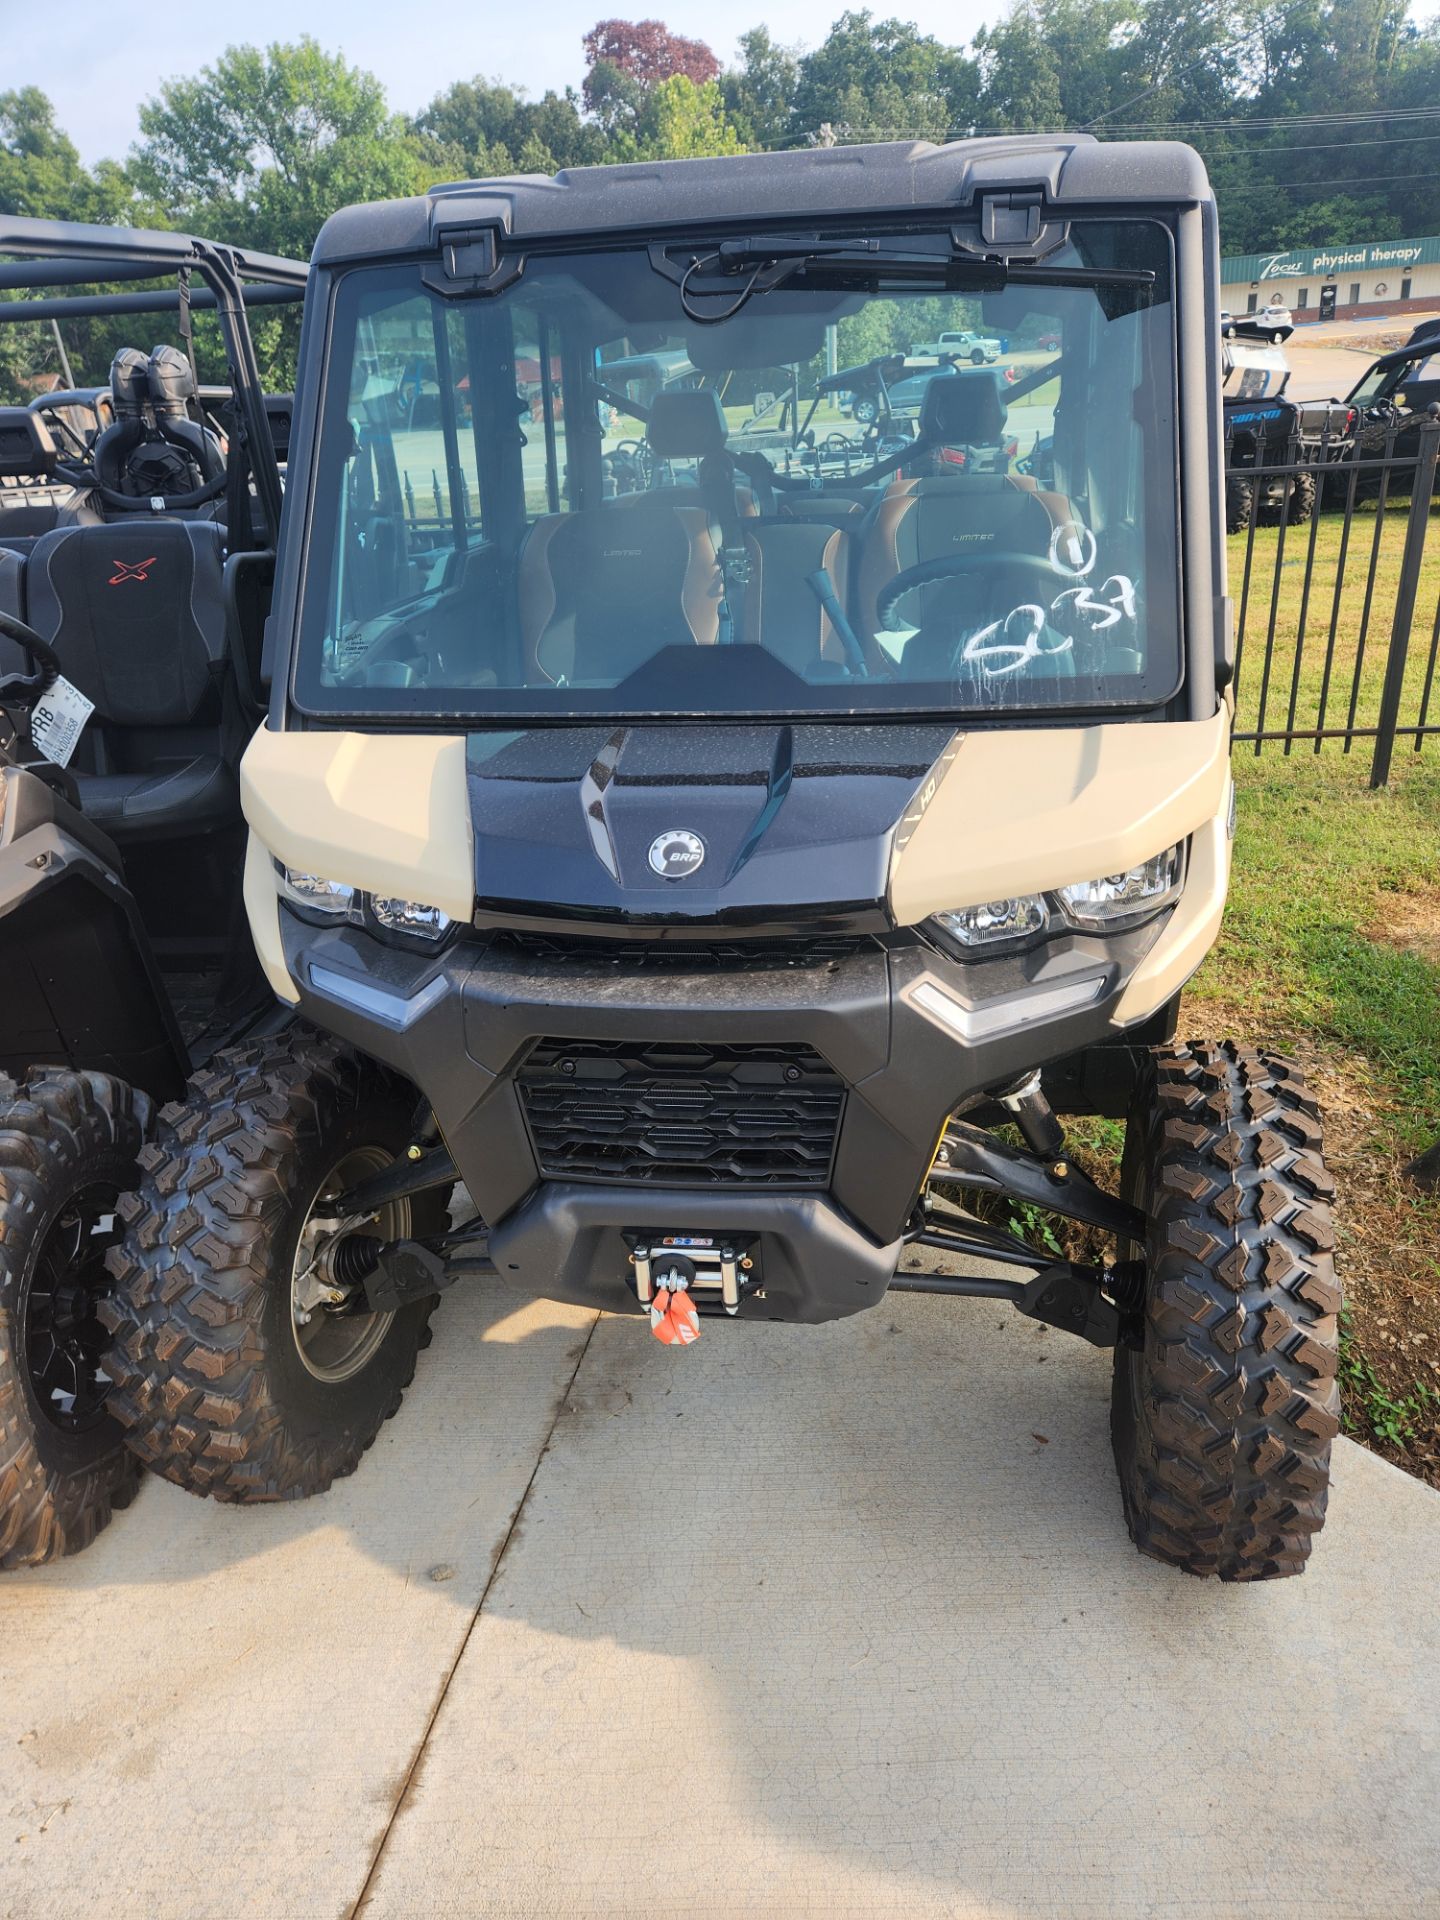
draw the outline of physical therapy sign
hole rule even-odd
[[[1403,273],[1422,265],[1440,263],[1440,236],[1318,249],[1298,249],[1225,258],[1221,264],[1222,283],[1284,281],[1331,278],[1348,273]]]

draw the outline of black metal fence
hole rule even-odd
[[[1440,734],[1437,658],[1440,653],[1440,533],[1431,534],[1440,420],[1362,427],[1357,442],[1322,442],[1310,458],[1229,469],[1227,500],[1232,533],[1230,588],[1236,623],[1236,741],[1252,743],[1257,754],[1276,743],[1289,755],[1298,744],[1316,751],[1334,741],[1348,755],[1358,742],[1371,743],[1371,786],[1387,783],[1397,746],[1419,751],[1427,738]]]

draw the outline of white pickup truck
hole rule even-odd
[[[998,361],[1003,345],[998,338],[980,335],[972,331],[948,331],[941,333],[935,342],[918,344],[912,347],[912,358],[943,357],[966,360],[977,366]]]

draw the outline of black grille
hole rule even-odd
[[[843,1083],[816,1052],[806,1046],[701,1046],[678,1042],[586,1042],[546,1039],[537,1042],[516,1077],[542,1174],[549,1178],[630,1181],[656,1185],[707,1186],[715,1183],[816,1187],[827,1184],[844,1097]]]
[[[856,954],[877,951],[877,942],[869,935],[824,935],[725,941],[659,941],[572,937],[506,930],[496,935],[490,951],[548,965],[603,966],[625,974],[642,971],[707,972],[767,972],[806,967],[832,967]]]

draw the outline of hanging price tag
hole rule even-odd
[[[51,762],[62,767],[68,766],[83,729],[94,709],[94,703],[63,676],[59,676],[31,709],[30,724],[31,737],[37,749]]]

